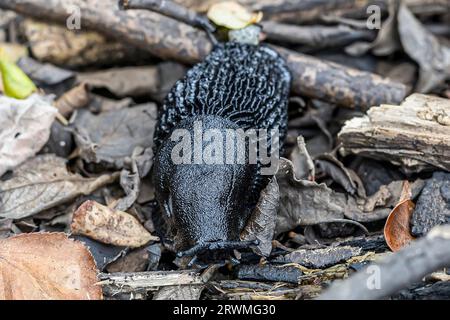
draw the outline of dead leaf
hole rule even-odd
[[[153,147],[153,137],[157,115],[157,106],[153,103],[149,103],[129,108],[104,113],[96,115],[84,110],[80,111],[75,121],[75,139],[76,143],[80,149],[81,158],[88,162],[98,163],[103,162],[114,165],[119,169],[123,168],[125,160],[131,156],[136,147],[149,148]]]
[[[8,57],[10,61],[16,63],[20,58],[28,56],[28,50],[26,46],[19,44],[16,43],[0,42],[0,51]]]
[[[213,4],[208,10],[207,17],[217,25],[225,27],[229,29],[242,29],[250,24],[257,23],[262,20],[262,12],[253,13],[243,6],[237,2],[231,1],[225,1]]]
[[[259,243],[256,247],[252,248],[258,255],[269,256],[272,250],[272,245],[277,217],[277,213],[279,205],[279,197],[280,197],[278,185],[275,176],[261,193],[260,198],[244,229],[241,234],[241,240],[259,240]]]
[[[102,287],[96,285],[97,279],[97,272],[94,260],[88,250],[79,242],[69,239],[64,233],[28,233],[0,240],[0,300],[95,300],[102,299]]]
[[[77,240],[84,244],[89,250],[93,257],[99,270],[103,271],[106,267],[115,262],[125,255],[127,252],[127,248],[110,245],[102,243],[81,235],[73,235],[72,237]],[[68,222],[69,227],[72,220],[72,213]]]
[[[362,42],[357,42],[351,45],[346,48],[346,52],[349,54],[358,56],[363,54],[370,50],[377,56],[386,56],[391,54],[400,49],[398,32],[397,29],[397,13],[399,4],[399,0],[393,0],[389,2],[389,9],[388,7],[389,14],[388,18],[384,21],[378,33],[376,39],[372,43]]]
[[[30,216],[55,206],[72,200],[81,195],[87,195],[99,188],[116,180],[117,174],[109,175],[103,175],[96,178],[85,178],[77,174],[71,173],[67,170],[65,160],[54,155],[49,154],[38,156],[26,162],[16,169],[10,179],[5,181],[0,181],[0,217],[18,219]]]
[[[71,229],[74,234],[84,235],[101,242],[118,246],[135,247],[140,247],[151,241],[159,241],[158,237],[153,236],[140,224],[138,220],[128,213],[120,211],[115,211],[94,201],[90,200],[83,203],[74,214],[71,226]]]
[[[137,67],[127,67],[110,69],[98,71],[82,73],[78,74],[77,79],[77,83],[86,83],[91,89],[96,88],[101,88],[106,89],[116,96],[119,97],[133,97],[147,95],[157,94],[159,90],[159,75],[158,68],[154,66],[141,66]]]
[[[313,161],[306,148],[305,139],[301,136],[297,136],[297,144],[292,151],[290,155],[290,159],[293,164],[295,172],[295,176],[297,179],[301,179],[314,180],[315,174],[315,167]]]
[[[120,184],[126,195],[122,198],[118,200],[115,209],[122,211],[128,210],[136,201],[141,193],[141,179],[149,174],[153,161],[153,152],[151,148],[143,149],[137,146],[131,157],[130,169],[122,169],[120,176]]]
[[[75,74],[73,71],[66,70],[55,66],[50,64],[41,63],[29,57],[22,57],[17,64],[37,85],[42,86],[51,86],[59,84],[63,82],[68,81],[74,78]]]
[[[50,128],[54,120],[57,110],[47,101],[43,98],[37,95],[33,95],[25,100],[21,100],[0,96],[0,176],[19,165],[29,158],[35,155],[45,144],[49,138],[50,134]]]
[[[360,197],[365,197],[366,195],[362,182],[355,172],[350,169],[346,168],[341,161],[331,154],[327,153],[315,157],[315,163],[318,168],[323,173],[329,176],[333,181],[337,183],[343,187],[345,191],[352,195],[356,195],[357,190]]]
[[[106,269],[108,273],[123,272],[142,272],[148,270],[154,270],[158,265],[161,257],[161,253],[160,244],[152,244],[150,246],[135,250],[128,253],[124,256],[120,258],[108,265]]]
[[[107,266],[107,270],[109,273],[122,272],[141,272],[146,271],[148,260],[150,255],[146,247],[141,249],[137,249],[128,253],[123,257],[119,258],[118,260],[113,262]]]
[[[319,184],[312,181],[295,179],[293,165],[291,161],[282,158],[280,161],[279,169],[276,175],[280,191],[280,207],[277,219],[276,234],[293,229],[298,225],[308,225],[322,223],[344,218],[344,209],[346,202],[346,198],[344,194],[336,193],[324,184]]]
[[[294,171],[292,162],[281,157],[279,165],[279,169],[276,175],[280,192],[280,207],[277,218],[276,230],[276,234],[291,230],[299,225],[305,226],[323,223],[343,223],[352,224],[367,232],[367,230],[360,222],[366,222],[380,220],[387,216],[389,209],[383,208],[378,210],[384,210],[382,215],[375,211],[371,212],[363,212],[364,199],[358,199],[346,194],[334,191],[325,184],[307,180],[300,180],[296,179],[293,173]],[[357,200],[361,200],[359,205]]]
[[[428,92],[435,87],[450,78],[450,47],[440,44],[438,39],[422,25],[420,21],[415,17],[404,3],[402,3],[399,10],[398,17],[399,32],[402,45],[405,51],[413,60],[417,62],[420,68],[418,83],[416,85],[415,91],[420,92]]]
[[[384,229],[384,234],[386,242],[392,251],[397,251],[405,246],[415,239],[412,235],[410,229],[410,220],[415,206],[412,201],[407,199],[401,202],[392,210],[387,219]]]

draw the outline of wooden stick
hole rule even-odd
[[[192,26],[197,27],[203,28],[211,32],[215,32],[215,28],[209,21],[206,17],[196,12],[174,2],[169,0],[119,0],[119,7],[126,10],[133,9],[144,9],[156,12],[183,22]]]
[[[187,270],[183,271],[157,271],[147,272],[125,273],[113,273],[109,274],[105,273],[99,274],[100,282],[97,284],[112,288],[120,288],[120,292],[134,292],[142,289],[153,290],[161,286],[184,285],[199,285],[205,282],[200,272],[192,270]]]

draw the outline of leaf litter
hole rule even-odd
[[[11,275],[0,279],[0,299],[102,299],[102,292],[111,299],[310,299],[318,296],[331,281],[344,278],[391,254],[388,248],[401,254],[405,249],[427,243],[426,252],[437,249],[427,239],[437,235],[436,226],[448,224],[450,196],[448,166],[450,159],[444,139],[438,142],[437,137],[446,137],[450,114],[447,109],[448,100],[441,100],[435,96],[448,97],[448,36],[442,33],[445,15],[437,9],[433,15],[421,14],[420,6],[427,8],[423,3],[408,4],[392,1],[385,8],[381,29],[371,43],[362,43],[357,40],[338,49],[331,40],[300,42],[285,35],[286,43],[269,37],[265,41],[306,55],[315,56],[317,60],[334,59],[351,67],[381,74],[412,86],[413,91],[432,93],[428,95],[413,95],[400,105],[376,105],[367,112],[361,109],[346,110],[358,104],[353,101],[338,105],[329,100],[329,94],[319,95],[324,101],[293,91],[289,108],[288,134],[277,173],[266,187],[241,234],[241,240],[258,240],[256,247],[234,251],[226,265],[191,266],[205,270],[180,270],[173,243],[154,198],[154,185],[149,177],[153,162],[153,136],[161,103],[174,83],[184,75],[188,66],[158,58],[96,32],[70,32],[58,25],[25,19],[14,22],[22,26],[23,34],[15,38],[10,19],[0,25],[0,33],[13,38],[1,44],[15,63],[2,67],[3,93],[25,99],[0,98],[0,257],[19,265],[32,265],[27,275],[0,262],[0,268]],[[297,21],[308,21],[320,33],[321,24],[327,20],[327,30],[365,31],[365,20],[347,8],[316,10],[290,8],[288,13],[245,2],[243,6],[232,3],[210,7],[209,13],[221,33],[230,28],[229,39],[254,29],[238,30],[261,20],[266,28],[280,27],[288,21],[290,28],[303,28]],[[359,127],[354,127],[356,134],[346,135],[347,121],[361,123],[361,119],[370,119],[364,129],[373,129],[377,134],[366,140]],[[384,140],[390,133],[409,126],[411,130],[400,136],[401,147],[395,145],[396,139]],[[317,91],[328,89],[339,95],[341,83],[323,84],[316,80]],[[47,269],[54,260],[59,271],[51,278]],[[325,58],[323,47],[337,49]],[[29,261],[14,252],[26,252]],[[30,78],[39,91],[28,96],[34,90]],[[431,150],[413,154],[418,149]],[[97,284],[97,268],[101,273]],[[207,13],[209,4],[201,9]]]

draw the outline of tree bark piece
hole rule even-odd
[[[435,227],[426,237],[416,241],[408,247],[402,250],[377,264],[371,265],[352,276],[349,279],[334,285],[318,298],[321,299],[338,299],[342,300],[365,299],[369,300],[374,299],[381,299],[396,293],[400,290],[406,288],[413,283],[418,282],[425,276],[430,273],[450,265],[450,255],[449,251],[450,243],[450,225]]]
[[[101,2],[90,0],[0,0],[0,8],[13,10],[25,15],[65,23],[74,5],[80,8],[82,28],[90,28],[149,51],[153,54],[165,59],[171,59],[186,63],[196,63],[206,56],[212,47],[205,33],[190,26],[153,12],[137,10],[133,11],[120,11],[116,0],[105,0]],[[360,71],[329,62],[324,61],[281,48],[276,48],[286,59],[294,80],[292,89],[294,93],[325,100],[347,107],[360,107],[364,108],[383,103],[398,103],[405,97],[407,89],[403,84],[369,73]]]
[[[306,55],[301,54],[281,47],[276,47],[276,49],[285,59],[293,77],[292,89],[294,93],[327,101],[350,108],[359,107],[363,109],[383,103],[398,103],[406,96],[406,87],[402,84],[374,74],[343,66],[335,63],[322,60]]]
[[[162,286],[185,285],[204,285],[204,280],[199,272],[192,270],[186,270],[184,271],[157,271],[147,272],[125,273],[116,273],[108,274],[104,273],[100,274],[100,280],[99,284],[114,292],[114,288],[122,293],[138,292],[144,290],[156,290]]]
[[[354,118],[346,122],[338,136],[343,145],[341,151],[344,155],[351,153],[389,161],[397,165],[401,165],[404,171],[418,171],[430,168],[438,168],[443,170],[450,171],[450,100],[422,94],[412,94],[400,106],[384,105],[372,108],[367,112],[367,116]]]

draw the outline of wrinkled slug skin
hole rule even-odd
[[[263,45],[257,46],[232,42],[217,45],[204,61],[196,65],[188,71],[185,77],[176,83],[166,98],[160,113],[154,140],[154,149],[155,157],[153,173],[157,201],[172,229],[177,235],[177,246],[182,249],[207,241],[226,240],[239,240],[239,235],[255,205],[261,191],[271,177],[261,175],[261,163],[251,164],[205,164],[175,164],[170,155],[174,147],[179,141],[172,141],[171,136],[175,129],[187,129],[193,143],[194,139],[194,126],[197,121],[201,121],[203,130],[214,128],[225,135],[227,129],[275,129],[279,129],[280,147],[287,132],[287,107],[291,78],[284,61],[275,51]],[[223,151],[224,158],[229,145],[225,144]],[[202,143],[206,148],[207,142]]]

